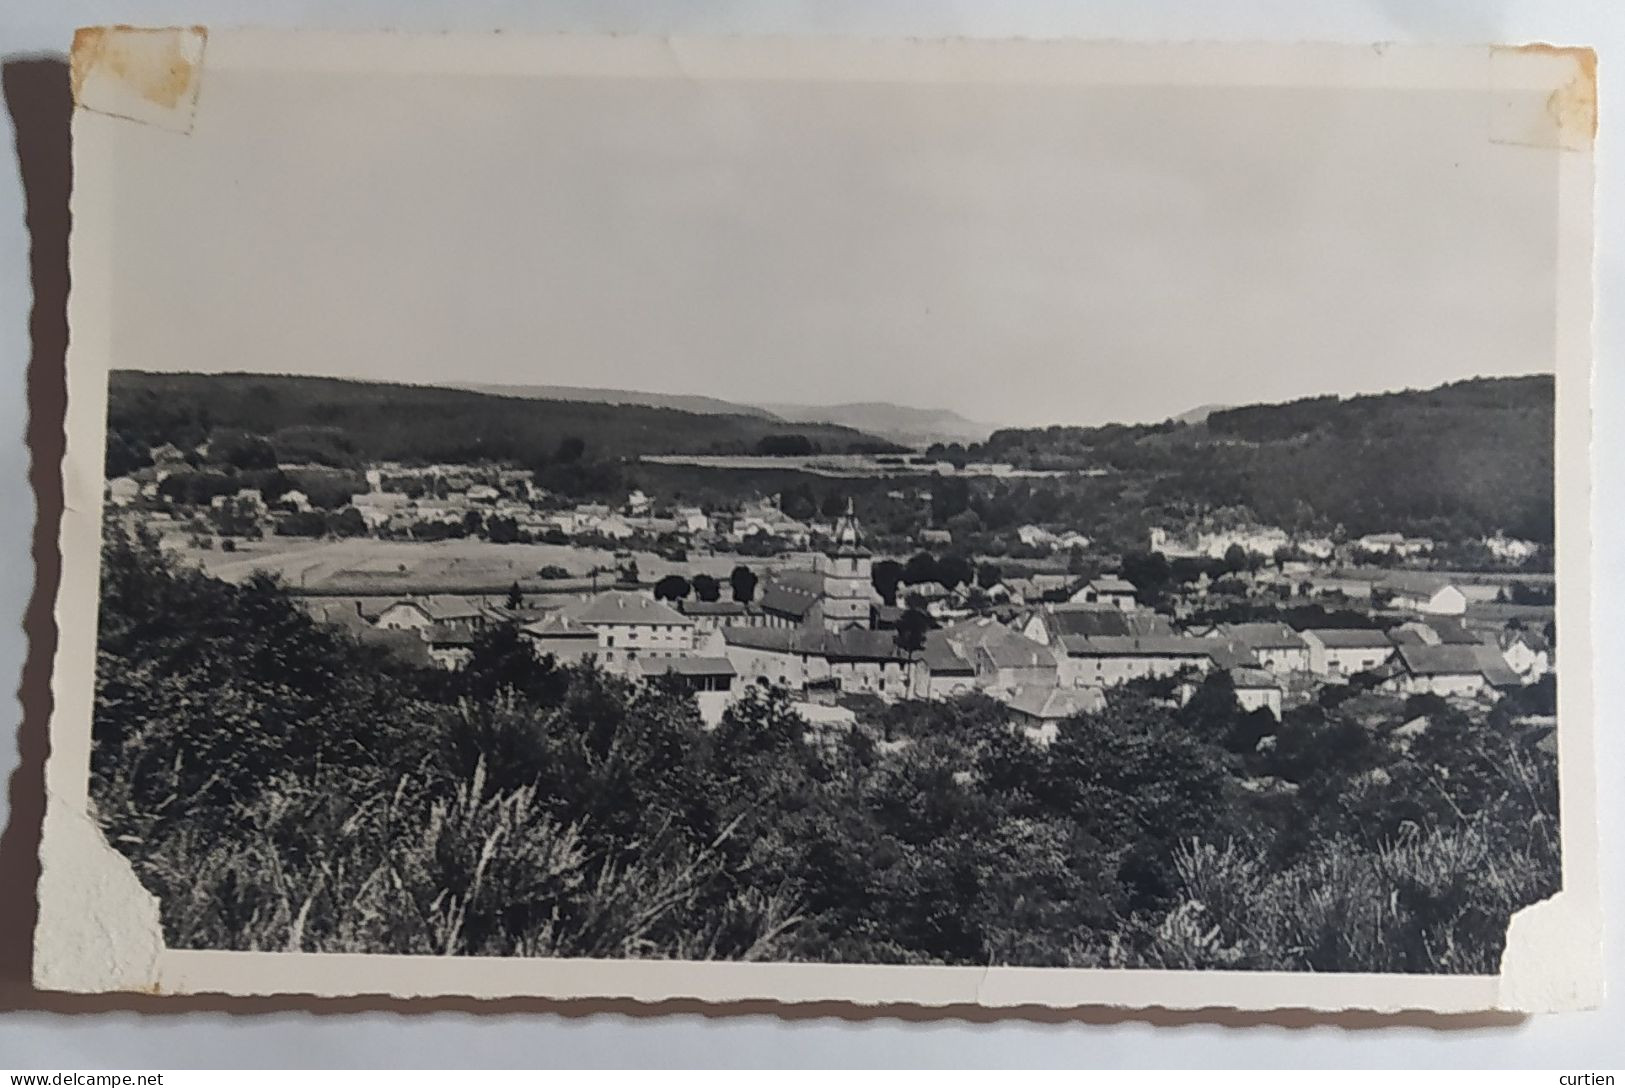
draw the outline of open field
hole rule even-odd
[[[861,454],[767,455],[758,454],[736,455],[644,454],[638,459],[645,464],[678,465],[721,470],[788,470],[826,477],[848,479],[924,476],[953,476],[1003,478],[1050,478],[1075,475],[1105,475],[1104,470],[1046,470],[1024,469],[1003,463],[971,463],[960,469],[945,461],[918,463],[899,456],[880,456]]]
[[[501,593],[517,580],[528,592],[593,589],[593,568],[612,572],[598,577],[597,588],[606,588],[613,580],[613,571],[620,563],[609,550],[542,543],[495,544],[474,538],[433,542],[385,541],[365,538],[319,541],[297,538],[272,537],[257,541],[239,541],[236,552],[180,547],[174,553],[224,581],[242,581],[258,570],[274,574],[296,591],[367,596],[412,592]],[[740,563],[760,570],[783,564],[771,559],[746,558],[731,554],[691,554],[685,562],[673,562],[650,552],[633,551],[642,582],[650,582],[672,572],[688,576],[704,572],[723,579]],[[572,572],[571,579],[541,579],[537,572],[549,564]]]

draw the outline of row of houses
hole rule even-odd
[[[1550,670],[1552,649],[1536,637],[1513,633],[1499,643],[1455,616],[1414,608],[1415,616],[1382,630],[1302,629],[1275,622],[1183,626],[1138,605],[1133,585],[1113,574],[1068,586],[1067,599],[945,619],[933,629],[906,639],[873,587],[871,557],[850,506],[826,552],[808,556],[806,566],[772,573],[757,602],[685,601],[674,606],[639,591],[610,590],[544,610],[504,609],[453,598],[411,598],[375,608],[370,625],[378,632],[415,632],[433,661],[451,668],[465,662],[480,628],[497,622],[513,624],[535,653],[568,662],[592,659],[607,670],[636,679],[671,678],[691,688],[713,714],[747,685],[781,686],[809,704],[829,706],[845,696],[930,700],[977,690],[1006,703],[1013,719],[1035,728],[1103,703],[1106,691],[1140,680],[1166,680],[1186,699],[1206,676],[1225,673],[1242,707],[1281,716],[1286,705],[1326,683],[1344,683],[1360,675],[1388,691],[1484,698]]]
[[[894,632],[861,627],[717,622],[752,611],[737,602],[692,603],[684,607],[714,614],[700,618],[638,592],[616,589],[530,617],[456,597],[411,598],[387,605],[370,620],[376,630],[416,632],[436,662],[451,668],[467,658],[476,631],[493,623],[515,622],[536,653],[570,662],[593,658],[610,671],[640,675],[677,670],[705,690],[728,690],[735,678],[783,685],[793,690],[872,694],[887,698],[946,698],[974,688],[1004,697],[1051,688],[1110,688],[1134,681],[1229,671],[1243,703],[1279,711],[1282,694],[1296,677],[1309,682],[1344,682],[1359,674],[1375,674],[1387,690],[1469,696],[1534,681],[1554,668],[1552,647],[1537,632],[1507,631],[1495,639],[1448,618],[1426,617],[1385,629],[1293,629],[1283,623],[1241,623],[1177,632],[1165,616],[1096,603],[1043,605],[1012,626],[984,616],[928,632],[922,650],[904,652]]]
[[[1246,526],[1178,532],[1159,527],[1150,529],[1148,539],[1149,550],[1163,554],[1166,558],[1198,558],[1223,559],[1232,548],[1240,548],[1244,553],[1270,558],[1282,550],[1312,560],[1325,562],[1340,557],[1346,560],[1362,553],[1368,556],[1389,556],[1400,559],[1416,559],[1432,555],[1439,547],[1432,538],[1409,536],[1396,532],[1372,533],[1338,543],[1329,537],[1310,534],[1290,534],[1278,527],[1251,525]],[[1536,542],[1508,537],[1499,532],[1478,541],[1490,554],[1503,561],[1522,562],[1536,555],[1541,549]]]

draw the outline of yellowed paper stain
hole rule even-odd
[[[76,31],[71,54],[71,82],[77,107],[185,133],[190,131],[195,112],[204,43],[208,34],[205,28],[139,28],[125,26],[83,27]]]
[[[1491,119],[1491,140],[1502,143],[1576,151],[1591,151],[1596,135],[1598,120],[1596,54],[1592,48],[1530,43],[1526,45],[1494,47],[1490,57],[1490,82],[1500,96]]]

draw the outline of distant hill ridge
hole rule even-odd
[[[1549,374],[1471,379],[1428,389],[1342,397],[1331,395],[1280,403],[1211,409],[1200,422],[1001,429],[971,453],[1031,468],[1104,470],[1133,487],[1120,489],[1121,500],[1144,509],[1147,520],[1177,522],[1192,512],[1225,507],[1242,508],[1263,521],[1291,529],[1328,530],[1339,524],[1353,534],[1390,530],[1459,539],[1498,531],[1548,543],[1554,534],[1554,379]]]
[[[1228,406],[1215,404],[1209,404],[1196,407],[1178,415],[1171,417],[1174,423],[1197,424],[1204,423],[1213,413],[1226,410]]]
[[[924,446],[936,442],[975,442],[984,440],[994,431],[994,426],[973,421],[951,410],[918,408],[887,402],[851,402],[828,405],[735,402],[711,396],[644,392],[633,390],[555,385],[452,383],[446,387],[530,399],[662,407],[700,414],[754,416],[802,424],[822,424],[847,427],[906,445]]]
[[[981,442],[995,430],[992,426],[971,420],[951,410],[914,408],[886,402],[853,402],[831,405],[807,405],[772,403],[755,406],[788,421],[843,425],[908,444],[926,445],[936,442]]]
[[[630,390],[572,386],[462,383],[448,383],[443,387],[501,396],[529,399],[582,402],[667,408],[703,415],[736,415],[775,418],[774,414],[756,406],[731,402],[710,396],[655,393]]]
[[[551,455],[566,436],[583,440],[590,458],[633,458],[646,453],[737,453],[753,451],[763,438],[795,434],[827,452],[896,449],[890,442],[847,427],[782,421],[758,413],[702,414],[673,407],[560,399],[538,399],[462,389],[310,376],[233,373],[159,373],[115,369],[110,376],[108,432],[154,446],[169,442],[188,447],[203,442],[214,428],[232,428],[268,436],[292,430],[320,429],[335,432],[358,459],[432,462],[486,460],[534,463]]]

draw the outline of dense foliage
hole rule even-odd
[[[1558,886],[1555,763],[1509,708],[1475,721],[1435,699],[1402,703],[1365,694],[1275,719],[1242,713],[1221,677],[1178,710],[1156,686],[1120,692],[1106,711],[1066,721],[1047,747],[1008,727],[1005,708],[982,696],[862,707],[863,727],[814,733],[779,692],[753,690],[706,730],[691,697],[673,685],[632,685],[594,669],[538,661],[510,626],[481,633],[464,671],[417,670],[310,619],[270,580],[231,585],[167,564],[151,542],[110,529],[105,545],[93,759],[93,804],[109,839],[158,898],[171,947],[918,963],[1216,967],[1289,970],[1471,972],[1495,969],[1508,914]]]

